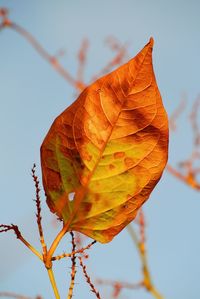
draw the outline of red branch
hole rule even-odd
[[[198,122],[198,117],[200,106],[200,94],[195,101],[193,105],[192,110],[190,116],[189,115],[190,120],[194,135],[194,146],[199,146],[200,144],[200,130]]]
[[[46,256],[47,252],[47,247],[44,240],[44,237],[42,225],[41,219],[42,221],[41,210],[41,203],[40,194],[39,180],[35,173],[36,165],[37,164],[34,164],[32,170],[32,177],[34,181],[35,185],[36,195],[36,199],[35,199],[37,211],[36,215],[38,228],[39,233],[40,237],[40,241],[43,249],[43,253],[44,257]]]
[[[112,50],[116,51],[116,54],[113,59],[106,64],[97,74],[92,77],[92,80],[95,80],[101,76],[105,74],[110,72],[113,68],[118,66],[123,63],[123,61],[127,54],[127,44],[121,45],[121,43],[112,37],[111,37],[107,39],[107,43],[111,48]]]
[[[7,225],[1,224],[0,227],[0,233],[2,232],[6,232],[12,230],[13,230],[17,238],[17,239],[21,239],[22,236],[20,230],[19,232],[18,226],[13,224],[9,225]]]
[[[78,64],[77,79],[79,83],[83,82],[83,75],[86,62],[86,58],[89,45],[89,41],[86,39],[85,38],[82,42],[80,49],[77,56],[78,60]]]
[[[101,279],[97,279],[96,281],[99,285],[110,286],[113,288],[113,292],[112,297],[114,298],[118,298],[122,290],[125,289],[133,290],[138,289],[143,287],[143,282],[133,283],[124,282],[112,280]]]
[[[76,256],[74,253],[71,257],[71,261],[72,265],[71,270],[71,279],[69,288],[68,297],[66,298],[71,299],[73,295],[73,291],[75,282],[76,268]],[[71,230],[70,235],[71,233],[72,243],[72,252],[74,252],[76,248],[75,240],[74,235],[74,234]]]
[[[75,251],[73,251],[70,253],[64,253],[61,255],[57,255],[59,256],[52,257],[52,261],[59,260],[65,257],[71,257],[76,254],[84,253],[84,251],[90,249],[97,241],[95,240],[93,241],[86,246]]]
[[[19,299],[33,299],[33,298],[17,294],[10,292],[0,292],[0,297],[12,298]],[[42,297],[40,296],[38,296],[34,299],[42,299]]]
[[[181,100],[178,106],[172,114],[169,119],[169,125],[172,131],[175,131],[177,126],[176,123],[176,122],[178,118],[184,110],[186,106],[186,99],[182,99],[184,100]]]
[[[96,296],[96,298],[101,299],[99,292],[96,290],[94,285],[91,281],[90,277],[87,272],[86,265],[83,264],[82,257],[78,257],[79,259],[80,265],[82,269],[84,275],[86,279],[86,281],[89,285],[91,289],[91,290]]]
[[[63,78],[73,86],[80,91],[81,91],[85,88],[85,84],[84,84],[73,78],[69,72],[62,66],[56,57],[57,56],[50,55],[45,49],[37,40],[37,39],[22,27],[19,25],[11,21],[8,17],[8,10],[7,10],[3,8],[1,9],[0,10],[0,17],[2,18],[2,22],[0,24],[0,29],[9,28],[15,31],[20,34],[23,38],[27,40],[43,59],[47,61]]]
[[[200,190],[200,182],[198,178],[198,176],[200,173],[200,166],[196,168],[195,163],[198,161],[196,160],[200,161],[200,154],[198,146],[200,145],[200,129],[198,121],[198,115],[200,107],[200,96],[198,96],[193,105],[192,108],[191,112],[189,116],[192,129],[194,136],[193,149],[191,154],[189,158],[183,161],[179,162],[177,167],[171,166],[173,165],[168,164],[166,168],[167,169],[169,173],[189,186],[198,191]],[[175,130],[176,126],[176,121],[181,112],[184,110],[185,106],[185,100],[182,100],[180,104],[176,110],[174,112],[170,118],[170,125],[172,130]]]

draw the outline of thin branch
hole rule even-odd
[[[12,298],[17,299],[42,299],[42,297],[40,296],[38,296],[34,298],[21,295],[10,292],[0,292],[0,297]]]
[[[21,26],[13,22],[9,19],[6,16],[1,23],[0,25],[0,29],[7,28],[9,28],[13,30],[19,34],[25,39],[26,39],[42,58],[48,62],[63,78],[78,90],[81,91],[85,88],[85,84],[82,82],[80,82],[73,78],[71,74],[62,66],[56,57],[49,54],[42,45],[38,42],[36,38]]]
[[[186,174],[183,174],[179,171],[173,167],[169,164],[166,167],[167,171],[175,177],[177,178],[183,182],[187,185],[198,191],[200,190],[200,183],[198,182],[197,181],[196,177],[198,173],[200,173],[199,169],[194,170],[190,171],[187,171]]]
[[[114,280],[102,279],[97,279],[96,282],[97,284],[106,286],[111,286],[113,288],[113,292],[112,297],[117,299],[123,289],[135,290],[138,289],[142,288],[144,285],[143,286],[143,281],[136,283],[131,283],[119,281]]]
[[[21,233],[18,228],[18,226],[12,224],[10,225],[5,225],[1,224],[0,227],[0,233],[2,232],[6,232],[12,230],[13,230],[17,238],[18,239],[30,250],[41,260],[43,261],[43,258],[41,254],[28,242],[24,239]]]
[[[71,257],[75,255],[75,254],[84,253],[84,251],[90,249],[92,245],[93,246],[97,241],[95,239],[94,241],[90,243],[86,246],[80,249],[73,251],[70,253],[64,253],[61,255],[57,255],[59,256],[52,257],[52,261],[59,260],[66,257]]]
[[[186,99],[182,99],[179,104],[177,108],[176,108],[172,114],[169,119],[169,125],[172,131],[175,131],[177,127],[177,124],[176,123],[178,118],[184,110],[186,106]]]
[[[147,256],[145,242],[145,227],[144,214],[140,212],[139,215],[140,234],[140,238],[138,238],[132,226],[133,225],[128,225],[127,228],[130,235],[138,251],[142,265],[143,281],[143,285],[146,290],[154,296],[154,298],[159,299],[163,299],[163,298],[157,290],[153,284],[149,269],[147,260]]]
[[[0,297],[12,298],[19,299],[33,299],[33,298],[25,296],[24,296],[10,292],[0,292]],[[34,299],[36,299],[40,298],[38,297],[36,298]]]
[[[79,82],[83,82],[83,75],[86,62],[87,55],[89,43],[88,39],[84,39],[82,42],[80,49],[78,53],[78,64],[77,77],[77,81]]]
[[[80,92],[81,91],[86,88],[87,85],[84,82],[83,77],[83,73],[86,61],[86,55],[88,47],[88,40],[84,39],[81,47],[78,53],[78,64],[77,79],[74,78],[60,63],[56,56],[57,55],[50,55],[47,51],[35,37],[29,32],[24,28],[16,23],[11,21],[8,17],[8,10],[4,9],[0,9],[0,16],[2,20],[0,24],[0,30],[5,28],[9,28],[13,30],[19,34],[35,49],[37,53],[53,67],[62,77],[76,89]],[[123,45],[115,39],[111,37],[108,41],[108,44],[114,52],[116,50],[116,54],[112,60],[106,64],[98,74],[93,77],[91,81],[95,80],[100,76],[111,71],[115,67],[122,63],[127,53],[127,43]]]
[[[43,251],[43,255],[45,259],[47,252],[47,247],[44,238],[43,230],[42,225],[41,219],[42,221],[41,210],[41,206],[40,191],[39,180],[35,173],[36,166],[34,163],[32,170],[32,177],[34,181],[35,185],[36,198],[35,200],[37,209],[37,213],[36,213],[38,229],[40,237],[40,241]]]
[[[193,105],[192,110],[189,117],[191,125],[193,130],[194,138],[194,146],[199,146],[200,144],[200,128],[198,122],[198,116],[200,109],[200,94],[196,99]]]
[[[143,244],[144,248],[145,247],[145,243],[146,239],[145,234],[145,225],[146,227],[145,219],[144,215],[143,210],[141,207],[138,213],[139,222],[140,232],[140,243]]]
[[[101,299],[99,292],[96,290],[94,285],[91,281],[90,277],[87,272],[86,265],[83,264],[82,257],[79,256],[78,259],[79,257],[79,262],[82,269],[84,275],[86,279],[86,281],[89,285],[91,289],[91,291],[95,294],[96,298]]]
[[[22,236],[20,231],[19,230],[18,226],[13,224],[9,225],[7,225],[1,224],[0,227],[0,233],[2,232],[6,232],[12,230],[13,230],[18,240],[19,238],[20,240],[21,236]]]
[[[7,19],[9,12],[7,8],[3,7],[1,7],[0,10],[0,18],[2,18],[3,22],[6,18]]]
[[[67,298],[67,299],[71,299],[73,295],[73,291],[75,282],[76,268],[76,256],[74,253],[71,257],[71,264],[72,262],[71,271],[71,279],[68,293]],[[74,252],[76,248],[75,240],[74,235],[74,234],[71,230],[70,235],[71,233],[72,243],[72,252]]]
[[[113,68],[119,66],[123,62],[125,55],[126,57],[127,51],[127,44],[121,45],[118,41],[118,46],[114,47],[113,49],[117,51],[117,52],[113,59],[106,64],[97,74],[92,77],[92,81],[96,80],[96,79],[105,74],[110,72]]]
[[[172,175],[176,178],[180,180],[187,185],[198,191],[200,190],[200,183],[198,177],[200,173],[200,167],[195,167],[195,162],[200,159],[200,153],[198,148],[197,148],[200,144],[200,125],[198,121],[198,115],[200,107],[200,94],[195,101],[192,107],[191,113],[190,113],[189,117],[192,129],[194,136],[193,146],[193,150],[190,156],[187,160],[178,163],[178,167],[175,167],[169,164],[167,165],[166,170]],[[169,122],[172,130],[176,128],[176,121],[181,112],[184,110],[186,101],[184,98],[180,103],[178,107],[174,112],[170,118],[170,122]]]

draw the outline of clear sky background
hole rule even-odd
[[[114,54],[103,43],[108,36],[114,36],[122,42],[129,42],[129,54],[132,58],[147,42],[152,35],[155,41],[154,54],[154,66],[158,84],[168,113],[172,113],[177,106],[183,94],[187,95],[188,105],[183,115],[179,120],[177,132],[170,136],[170,152],[169,159],[172,165],[187,158],[192,148],[192,132],[188,122],[188,115],[195,99],[200,91],[200,78],[199,74],[200,64],[200,2],[196,0],[184,1],[144,0],[140,1],[132,0],[88,0],[80,1],[58,0],[13,1],[0,0],[0,6],[9,7],[11,19],[23,26],[35,36],[50,53],[54,54],[61,48],[66,49],[66,54],[62,59],[62,63],[72,74],[76,74],[76,54],[84,37],[88,38],[90,42],[89,54],[85,78],[89,80]],[[0,223],[17,223],[27,239],[39,246],[34,214],[34,190],[30,172],[33,162],[37,163],[40,175],[40,163],[39,150],[43,139],[55,117],[67,107],[77,97],[74,89],[61,78],[31,47],[26,41],[13,31],[7,29],[0,32],[0,163],[1,167],[0,180]],[[198,193],[165,172],[161,180],[144,207],[147,221],[147,243],[149,263],[153,279],[157,287],[166,299],[200,299],[200,260],[199,256],[200,248],[199,228],[200,224],[200,197]],[[32,296],[39,294],[48,299],[53,297],[45,269],[34,256],[16,240],[12,233],[0,235],[0,291],[12,291]],[[105,278],[135,282],[140,279],[140,261],[126,229],[109,244],[104,245],[98,244],[90,251],[90,258],[87,264],[92,277]],[[57,266],[56,274],[61,292],[61,298],[65,298],[65,294],[69,283],[70,264],[63,263]],[[78,275],[74,298],[88,299],[94,297],[81,275]],[[45,215],[45,232],[47,232],[49,243],[56,234],[56,230],[52,225],[52,217],[49,213],[43,195],[43,211]],[[148,299],[153,297],[144,291],[123,292],[123,298]],[[58,253],[65,250],[65,244],[61,243]],[[109,299],[109,288],[102,297]]]

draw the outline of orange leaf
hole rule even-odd
[[[147,199],[161,176],[167,160],[168,148],[168,121],[154,75],[152,63],[152,55],[153,39],[151,38],[148,44],[130,61],[109,74],[99,79],[84,90],[75,102],[56,118],[43,142],[41,149],[41,158],[43,181],[49,207],[54,212],[65,222],[69,222],[69,229],[78,231],[103,243],[109,242],[116,235],[130,222],[135,218],[138,209]]]

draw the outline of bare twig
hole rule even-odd
[[[177,108],[176,108],[172,114],[169,119],[169,125],[172,131],[175,131],[177,127],[177,124],[176,123],[178,118],[184,110],[186,106],[186,99],[182,99],[179,104]]]
[[[111,286],[113,288],[113,292],[112,297],[114,298],[118,298],[120,294],[123,289],[135,290],[143,287],[143,280],[142,282],[134,283],[136,284],[132,283],[125,282],[114,280],[102,279],[98,279],[96,280],[97,284],[105,286]]]
[[[32,170],[32,177],[34,181],[35,185],[36,197],[35,201],[36,203],[37,211],[36,215],[37,219],[38,230],[39,232],[41,245],[43,250],[43,255],[45,259],[47,252],[47,247],[44,238],[43,230],[42,225],[41,219],[42,221],[41,210],[41,206],[40,191],[39,180],[35,173],[36,166],[34,163]]]
[[[146,237],[145,236],[145,226],[146,226],[144,214],[142,209],[141,207],[138,213],[139,222],[140,232],[140,243],[145,245],[142,246],[145,246]]]
[[[112,50],[116,51],[116,54],[113,59],[106,64],[97,74],[92,77],[92,80],[95,80],[101,76],[105,74],[110,72],[113,68],[119,66],[123,61],[127,54],[127,44],[126,42],[123,46],[119,41],[115,40],[117,39],[109,38],[108,41],[109,46],[111,46]]]
[[[12,230],[13,230],[17,238],[18,239],[27,247],[41,260],[43,261],[43,257],[42,256],[29,242],[24,239],[21,233],[18,228],[18,226],[11,224],[12,225],[7,225],[1,224],[0,227],[0,233],[2,232],[6,232]]]
[[[2,232],[6,232],[12,230],[13,230],[18,240],[19,238],[20,240],[21,236],[22,236],[20,231],[19,230],[18,226],[13,224],[9,225],[7,225],[1,224],[0,227],[0,233]]]
[[[145,223],[144,216],[143,212],[140,211],[139,216],[140,234],[140,238],[138,238],[132,225],[128,225],[127,229],[138,251],[142,265],[143,280],[142,282],[143,286],[154,298],[159,299],[163,299],[163,298],[157,290],[153,284],[149,269],[147,258],[147,255],[145,243],[146,240],[145,235]]]
[[[190,170],[189,168],[187,169],[185,174],[184,174],[180,171],[173,167],[169,164],[168,164],[166,168],[169,173],[183,182],[187,185],[198,191],[200,190],[200,182],[197,181],[197,176],[200,172],[200,168],[196,169],[194,169]]]
[[[91,281],[90,277],[87,272],[86,266],[83,264],[82,257],[79,256],[78,258],[79,258],[80,265],[82,269],[84,275],[86,279],[86,281],[89,285],[91,289],[91,291],[95,294],[96,298],[101,299],[99,292],[97,291],[94,285]]]
[[[77,81],[79,82],[83,82],[83,73],[85,68],[87,52],[88,50],[89,43],[88,39],[84,39],[82,42],[80,49],[77,56],[78,60],[78,64],[77,77]]]
[[[193,145],[193,149],[191,154],[189,158],[176,164],[179,166],[175,167],[168,163],[167,167],[166,168],[169,173],[189,186],[198,191],[200,190],[200,182],[198,178],[198,176],[200,173],[200,166],[196,168],[195,163],[196,163],[198,159],[200,162],[200,154],[198,146],[200,145],[200,125],[198,122],[198,115],[200,107],[200,96],[198,96],[193,104],[191,112],[189,116],[190,121],[194,137]],[[181,112],[184,110],[186,101],[183,99],[178,107],[174,112],[170,118],[170,125],[172,130],[176,130],[176,121]]]
[[[42,298],[41,296],[37,296],[34,298],[21,295],[10,292],[0,292],[0,297],[12,298],[17,299],[42,299]]]
[[[76,254],[84,253],[84,251],[90,249],[92,245],[93,245],[97,242],[95,240],[86,246],[75,251],[73,251],[70,253],[64,253],[61,255],[57,255],[59,256],[52,257],[52,261],[59,260],[66,257],[71,257],[75,255]]]
[[[70,299],[71,299],[73,295],[73,291],[75,282],[76,268],[76,256],[74,253],[71,257],[71,264],[72,262],[71,271],[71,278],[68,294],[67,298]],[[72,252],[74,252],[76,248],[75,240],[74,235],[74,234],[71,230],[70,235],[71,233],[72,243]]]
[[[63,78],[78,90],[81,91],[85,88],[84,82],[80,82],[72,77],[72,76],[60,63],[56,57],[57,56],[50,55],[46,50],[37,40],[37,39],[21,26],[11,21],[8,17],[8,11],[3,18],[2,16],[2,21],[0,24],[0,29],[7,28],[9,28],[15,31],[28,41],[41,57],[49,63]]]
[[[33,299],[33,298],[17,294],[10,292],[0,292],[0,297],[12,298],[19,299]],[[42,297],[37,297],[34,299],[38,299]]]
[[[192,110],[189,117],[193,132],[194,136],[194,146],[199,146],[200,144],[200,129],[198,121],[198,116],[200,109],[200,94],[196,99],[193,105]]]

